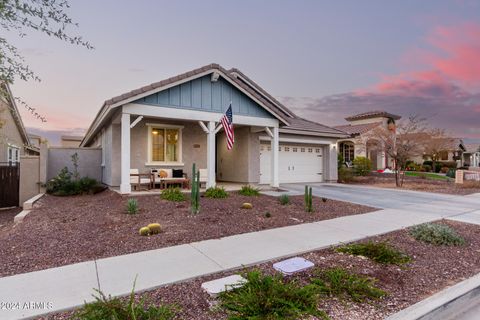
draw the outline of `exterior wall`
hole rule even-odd
[[[24,146],[24,141],[21,135],[17,125],[7,104],[1,97],[0,100],[0,120],[3,124],[0,129],[0,162],[8,162],[8,144],[14,145],[19,148],[20,152],[20,156],[25,154]]]
[[[22,156],[20,160],[20,178],[19,197],[19,201],[20,207],[27,200],[40,193],[40,186],[41,182],[40,177],[40,156]]]
[[[365,124],[382,122],[384,126],[387,126],[388,118],[382,117],[378,117],[374,118],[365,119],[350,121],[349,123],[352,125],[356,125]]]
[[[130,154],[131,168],[139,169],[139,172],[146,173],[155,168],[173,168],[182,169],[186,172],[190,178],[193,162],[199,168],[207,168],[207,136],[201,128],[196,122],[181,122],[162,119],[144,118],[131,129],[131,147]],[[147,123],[178,125],[185,126],[182,130],[182,163],[175,165],[148,164],[148,130]],[[120,124],[111,124],[111,130],[106,128],[106,140],[105,165],[104,169],[105,175],[104,183],[111,186],[120,186],[121,166],[120,162],[121,148],[120,140],[121,134]]]
[[[259,163],[260,151],[259,145],[260,141],[257,134],[251,132],[250,127],[243,127],[235,129],[235,142],[232,150],[227,150],[226,145],[226,136],[223,130],[217,134],[216,152],[217,150],[217,169],[216,175],[218,181],[222,181],[248,183],[258,183],[260,175],[260,167]]]
[[[228,107],[231,102],[233,114],[269,118],[275,118],[262,107],[228,82],[221,77],[216,81],[212,83],[210,74],[202,77],[162,91],[138,100],[134,103],[153,105],[165,107],[187,109],[202,111],[223,113]]]
[[[66,167],[72,172],[74,168],[71,159],[73,154],[77,153],[79,157],[78,166],[78,170],[81,177],[88,176],[102,182],[101,158],[102,152],[100,148],[69,148],[53,147],[48,149],[47,179],[48,181],[58,174],[60,170]]]
[[[70,140],[62,139],[60,145],[65,148],[75,148],[79,147],[81,141],[75,140]]]

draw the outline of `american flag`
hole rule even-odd
[[[221,122],[226,134],[227,138],[227,149],[230,150],[233,148],[234,140],[233,116],[232,111],[231,102],[224,116],[222,117]]]

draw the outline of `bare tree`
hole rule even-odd
[[[455,151],[455,139],[448,135],[445,130],[441,129],[430,129],[427,133],[427,141],[425,141],[425,146],[423,155],[431,159],[433,172],[435,172],[436,164],[441,158],[443,153],[451,151]]]
[[[425,137],[427,133],[427,127],[425,119],[414,116],[410,116],[408,119],[401,121],[397,124],[391,125],[387,128],[382,127],[378,127],[374,130],[374,134],[380,142],[382,150],[389,158],[393,160],[393,167],[395,174],[396,187],[401,187],[403,184],[403,177],[400,176],[400,171],[404,169],[408,160],[423,153]]]

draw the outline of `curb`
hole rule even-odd
[[[477,300],[480,295],[480,273],[459,283],[445,289],[424,300],[421,301],[385,319],[388,320],[423,320],[446,319],[455,319],[458,314],[470,307],[473,300]]]
[[[33,209],[33,204],[37,201],[42,197],[44,196],[44,193],[41,193],[29,199],[23,203],[23,210],[18,214],[14,217],[14,224],[16,224],[22,222],[25,217],[30,213],[31,209]]]

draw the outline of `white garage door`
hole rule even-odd
[[[303,145],[285,145],[281,144],[279,150],[279,179],[280,183],[313,182],[323,182],[323,149],[321,146]],[[260,184],[269,184],[271,181],[271,149],[270,144],[260,144]]]

